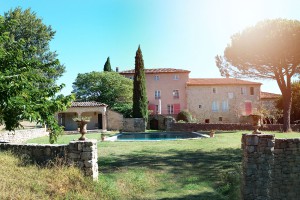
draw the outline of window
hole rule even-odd
[[[254,95],[254,87],[250,87],[250,95]]]
[[[173,78],[173,80],[179,80],[179,75],[174,75]]]
[[[174,108],[172,104],[168,104],[167,107],[168,114],[173,114],[174,112]]]
[[[216,93],[216,88],[213,88],[212,92],[213,90],[213,93]]]
[[[222,121],[222,117],[219,117],[219,121]]]
[[[233,93],[228,93],[228,97],[229,99],[233,99],[233,95],[234,97]]]
[[[202,108],[202,105],[199,105],[199,108]]]
[[[214,112],[218,112],[219,108],[218,102],[217,101],[213,101],[212,104],[212,111]]]
[[[246,95],[246,88],[244,87],[241,88],[241,93],[242,95]]]
[[[129,79],[133,80],[133,76],[130,76]]]
[[[178,99],[179,97],[179,90],[173,90],[173,97],[174,99]]]
[[[161,94],[159,90],[156,90],[155,93],[155,99],[160,99],[161,98]]]
[[[229,110],[228,100],[226,100],[222,102],[222,111],[224,112],[228,112]]]
[[[159,105],[155,105],[155,112],[156,114],[160,114],[159,111]]]
[[[154,80],[157,80],[155,81],[159,80],[159,76],[157,75],[155,75],[154,78]]]
[[[205,123],[210,123],[210,120],[209,119],[205,119]]]

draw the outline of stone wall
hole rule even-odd
[[[0,141],[5,141],[13,143],[23,143],[28,140],[31,139],[39,137],[46,136],[49,134],[46,130],[45,128],[39,128],[37,129],[29,129],[17,130],[14,132],[6,131],[0,132]]]
[[[107,129],[110,130],[119,130],[123,129],[123,115],[115,111],[109,110],[108,108],[107,113]]]
[[[224,130],[228,131],[237,130],[245,130],[252,131],[254,127],[250,124],[214,124],[194,123],[172,123],[170,126],[170,131],[201,131],[220,130]],[[282,125],[280,124],[265,124],[258,130],[265,131],[281,131],[282,129]],[[299,131],[300,129],[300,124],[292,124],[291,127],[293,131]]]
[[[242,139],[243,158],[242,167],[242,185],[241,189],[243,200],[249,200],[257,199],[266,200],[280,200],[284,199],[293,200],[299,199],[300,193],[300,138],[296,139],[274,139],[274,135],[267,135],[263,134],[259,135],[249,134],[243,134]]]
[[[146,130],[146,126],[145,119],[141,118],[124,118],[123,125],[123,130],[121,131],[128,132],[145,132]]]
[[[32,144],[24,144],[26,145],[18,144],[4,143],[0,143],[0,151],[10,151],[21,157],[26,158],[30,161],[38,164],[43,165],[53,162],[54,163],[58,160],[63,164],[69,165],[73,165],[81,169],[84,175],[93,178],[93,180],[98,180],[98,175],[97,152],[97,140],[87,140],[85,141],[72,141],[67,145],[54,145],[48,144],[44,145]]]

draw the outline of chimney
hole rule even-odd
[[[116,72],[119,72],[119,68],[117,66],[116,68]]]

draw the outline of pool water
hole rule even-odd
[[[165,140],[172,140],[183,139],[200,138],[205,137],[204,135],[199,133],[193,132],[158,132],[156,133],[122,133],[118,135],[114,136],[109,140],[114,141],[146,141]]]

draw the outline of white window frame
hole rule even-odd
[[[179,80],[179,76],[180,75],[176,74],[173,76],[173,80]]]
[[[229,105],[228,100],[224,100],[222,103],[222,111],[224,112],[228,112],[229,110]]]
[[[212,104],[212,112],[218,112],[219,110],[219,105],[218,101],[213,101]]]
[[[173,90],[173,98],[175,99],[179,99],[180,95],[179,97],[179,90]]]
[[[246,95],[247,93],[246,87],[241,87],[241,95]]]
[[[159,90],[155,90],[155,99],[160,99],[161,97],[161,91]]]
[[[168,114],[174,114],[174,108],[173,104],[168,104],[167,107]]]

